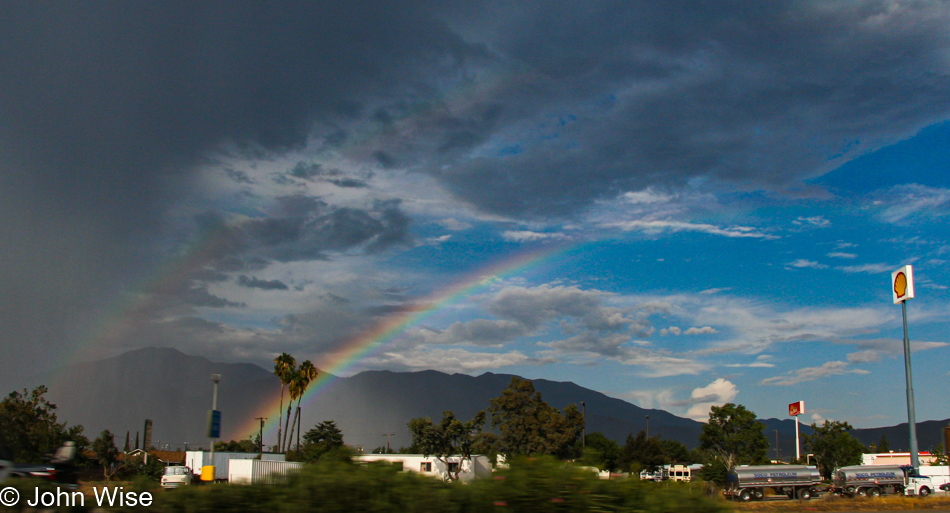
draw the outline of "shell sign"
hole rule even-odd
[[[892,292],[894,305],[900,303],[908,299],[914,298],[913,274],[911,265],[906,265],[892,273]]]

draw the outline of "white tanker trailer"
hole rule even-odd
[[[908,470],[912,467],[906,467],[886,465],[868,465],[864,466],[850,466],[837,469],[834,474],[834,485],[833,490],[837,493],[852,497],[856,495],[876,497],[885,494],[897,494],[927,496],[934,490],[930,477],[909,475]]]
[[[783,494],[791,498],[796,498],[806,500],[815,496],[815,486],[823,482],[816,466],[788,465],[761,465],[759,466],[740,466],[733,469],[727,474],[727,483],[724,493],[727,497],[738,498],[743,501],[758,500],[764,498],[766,489],[770,488],[777,494]]]

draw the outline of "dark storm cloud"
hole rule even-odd
[[[450,184],[452,190],[489,210],[511,214],[569,214],[596,198],[658,184],[681,185],[702,176],[746,189],[800,190],[802,180],[828,171],[855,156],[911,135],[924,126],[950,117],[950,65],[946,57],[950,44],[950,5],[942,2],[707,2],[703,3],[617,2],[546,2],[490,3],[487,9],[471,9],[468,20],[453,20],[458,29],[526,69],[517,79],[533,87],[506,88],[505,106],[516,105],[535,122],[520,125],[514,137],[521,151],[510,156],[480,154],[455,166],[433,166],[433,173]]]
[[[467,44],[431,16],[423,4],[408,8],[401,3],[286,2],[274,4],[248,2],[94,3],[64,1],[50,4],[12,1],[0,6],[0,152],[0,247],[13,248],[0,273],[0,296],[18,307],[0,311],[6,362],[47,360],[39,356],[81,335],[71,329],[89,314],[90,296],[106,303],[168,253],[177,253],[159,233],[165,208],[174,208],[187,177],[209,152],[223,142],[278,151],[303,145],[315,119],[348,119],[364,114],[365,95],[385,96],[410,91],[425,83],[432,63],[439,63],[435,74],[487,56],[482,48]],[[222,250],[208,257],[215,261],[245,261],[254,255],[226,256]],[[327,144],[341,144],[348,138],[343,127],[327,138]],[[293,237],[294,226],[265,228]],[[364,235],[373,231],[363,226],[374,222],[353,223]],[[241,174],[229,174],[232,180],[246,182]],[[63,294],[63,287],[83,294]]]
[[[243,275],[238,277],[237,282],[240,286],[248,288],[255,288],[265,290],[288,290],[289,288],[286,284],[279,280],[264,280],[254,277],[250,277]]]
[[[368,183],[361,179],[343,176],[343,172],[337,169],[327,169],[317,163],[310,163],[300,162],[286,174],[287,176],[308,181],[322,181],[334,184],[339,187],[348,188],[363,188],[370,187]],[[275,180],[281,184],[290,184],[282,174]]]

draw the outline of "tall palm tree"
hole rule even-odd
[[[296,426],[298,416],[300,415],[300,406],[302,398],[310,384],[317,376],[318,372],[314,365],[307,359],[300,366],[291,385],[291,404],[295,397],[298,402],[293,421],[290,428],[289,437],[287,444],[287,450],[292,443],[294,430]],[[288,418],[290,410],[290,403],[288,406]]]
[[[279,451],[282,445],[281,432],[282,411],[284,387],[290,382],[291,375],[295,372],[296,362],[294,357],[287,353],[283,353],[273,360],[275,364],[274,373],[281,381],[281,396],[279,412],[278,429],[278,442],[277,446]]]

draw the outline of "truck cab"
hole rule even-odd
[[[851,497],[858,496],[868,496],[873,497],[890,494],[898,494],[927,497],[934,489],[931,478],[917,475],[911,467],[892,465],[861,465],[844,467],[837,469],[834,474],[834,491],[839,494]]]

